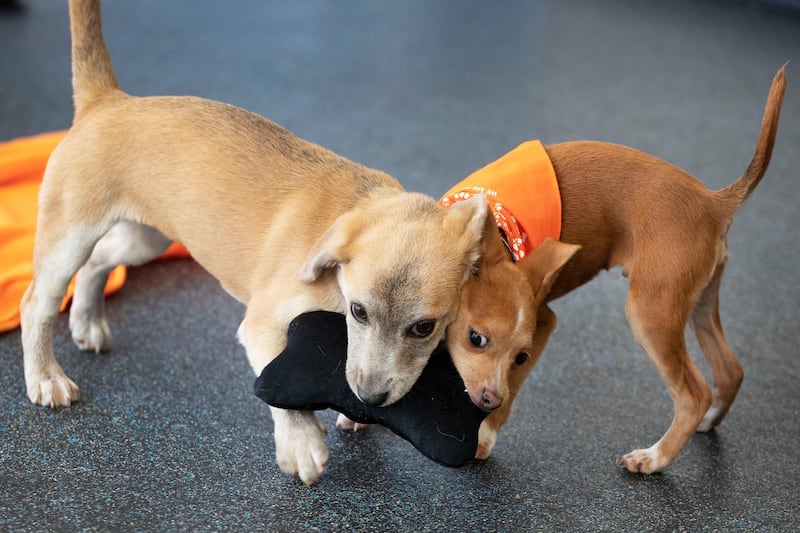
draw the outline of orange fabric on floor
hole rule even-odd
[[[19,303],[33,276],[32,258],[37,215],[38,191],[49,155],[67,132],[59,131],[0,143],[0,332],[13,329],[19,325]],[[110,274],[106,289],[106,294],[119,289],[125,281],[125,267],[118,267]],[[174,243],[163,257],[187,257],[188,253],[183,246]],[[73,293],[74,279],[62,304],[63,311]]]
[[[525,142],[507,154],[476,171],[449,190],[438,202],[444,207],[450,207],[453,203],[467,199],[476,194],[485,194],[499,226],[503,231],[508,246],[516,261],[521,261],[548,236],[559,240],[561,229],[561,198],[555,173],[550,159],[539,140]]]

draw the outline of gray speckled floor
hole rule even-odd
[[[192,261],[161,262],[132,270],[126,288],[107,302],[115,333],[115,349],[110,355],[85,355],[71,345],[64,316],[57,326],[57,348],[62,366],[82,386],[83,402],[55,412],[32,406],[25,398],[18,331],[0,337],[0,531],[137,530],[398,531],[665,530],[796,530],[800,525],[800,421],[800,288],[800,176],[798,169],[800,138],[800,15],[743,2],[553,1],[326,2],[146,0],[105,5],[105,30],[123,88],[134,94],[193,94],[227,101],[266,115],[304,137],[399,178],[408,188],[437,196],[456,180],[530,137],[550,142],[582,138],[622,142],[670,160],[717,189],[740,175],[751,156],[769,83],[776,69],[790,58],[789,83],[774,159],[767,176],[740,213],[730,233],[731,258],[722,289],[722,317],[729,340],[748,374],[738,399],[722,426],[709,435],[696,435],[666,474],[642,477],[625,474],[614,465],[615,456],[658,439],[672,417],[671,402],[654,369],[632,339],[624,318],[625,281],[614,271],[555,304],[561,323],[489,461],[453,471],[434,464],[392,433],[376,427],[355,435],[333,431],[334,412],[325,412],[331,457],[325,479],[311,490],[282,475],[275,464],[271,422],[266,407],[251,394],[252,376],[234,333],[244,310]],[[0,11],[0,140],[67,126],[71,119],[66,1],[21,0],[22,9]]]

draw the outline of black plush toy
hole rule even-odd
[[[385,426],[411,443],[423,454],[440,464],[450,467],[461,467],[474,457],[477,447],[479,426],[487,414],[475,406],[464,391],[464,384],[453,365],[449,354],[442,344],[434,353],[415,385],[402,399],[386,407],[369,406],[360,401],[347,384],[345,374],[347,339],[345,317],[337,313],[316,311],[299,315],[289,324],[287,348],[264,369],[255,382],[254,391],[257,396],[273,407],[301,410],[333,409],[360,423],[375,423]]]

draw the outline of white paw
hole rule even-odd
[[[31,401],[36,404],[53,408],[61,406],[69,406],[74,402],[80,400],[80,391],[77,385],[62,372],[53,374],[37,379],[28,380],[27,387],[28,396]]]
[[[336,421],[336,428],[342,430],[352,430],[356,432],[369,426],[369,424],[364,424],[357,422],[353,421],[343,414],[339,414]]]
[[[722,419],[722,408],[713,404],[708,410],[696,430],[698,432],[708,432],[718,425]]]
[[[475,458],[481,460],[488,459],[496,443],[498,432],[488,426],[485,420],[479,428],[478,443]]]
[[[290,475],[299,477],[304,484],[309,486],[315,483],[323,473],[329,454],[323,438],[326,433],[324,426],[312,415],[307,416],[295,416],[284,422],[275,421],[276,459],[281,470]]]
[[[107,321],[104,316],[92,316],[91,314],[73,310],[70,314],[69,324],[73,340],[78,347],[84,351],[91,351],[98,353],[110,350],[111,346],[111,332]]]
[[[637,473],[649,474],[661,471],[671,463],[663,454],[658,451],[658,446],[655,445],[647,449],[637,449],[619,458],[618,464],[630,472]]]

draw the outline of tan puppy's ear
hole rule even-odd
[[[540,245],[536,247],[530,255],[520,264],[527,274],[529,283],[537,302],[541,302],[549,292],[559,273],[568,261],[582,246],[569,244],[547,237]]]
[[[446,222],[465,245],[466,249],[466,255],[465,259],[466,265],[464,282],[477,266],[481,256],[482,248],[482,242],[490,211],[485,195],[479,194],[466,200],[455,203],[448,211]]]
[[[355,237],[363,226],[362,222],[363,217],[356,213],[352,212],[339,216],[312,248],[304,264],[301,268],[298,276],[301,281],[308,283],[316,281],[324,270],[335,267],[339,264],[350,261],[349,248]]]
[[[481,242],[481,247],[479,269],[493,265],[505,260],[511,261],[511,257],[507,248],[501,236],[496,219],[492,211],[488,210],[485,217],[484,226]]]

